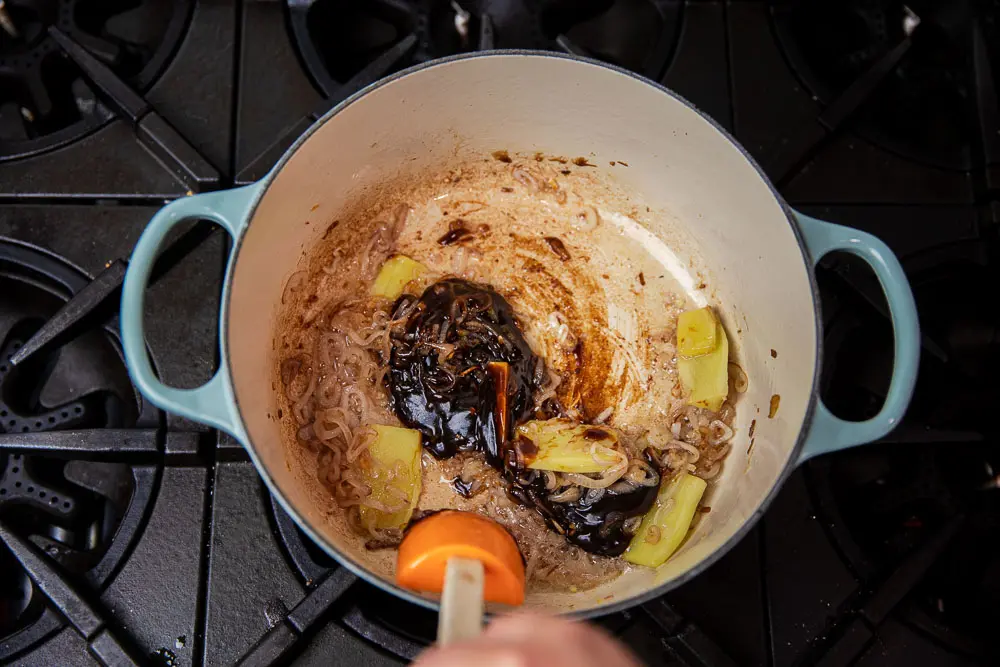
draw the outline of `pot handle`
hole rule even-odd
[[[123,285],[120,318],[124,353],[131,378],[145,397],[162,409],[226,431],[240,439],[240,421],[237,415],[225,354],[221,358],[219,368],[211,379],[200,387],[189,389],[169,387],[156,378],[146,346],[143,322],[145,290],[160,247],[168,234],[177,224],[194,219],[206,219],[221,225],[236,241],[261,186],[254,184],[237,189],[189,196],[171,202],[158,211],[147,225],[133,251]]]
[[[818,401],[809,432],[799,459],[800,464],[814,456],[847,448],[877,440],[892,431],[903,417],[913,392],[917,376],[920,347],[919,327],[915,302],[904,272],[898,260],[886,244],[873,235],[851,228],[819,220],[798,212],[793,212],[801,230],[814,266],[829,252],[840,250],[851,253],[861,258],[872,268],[886,296],[894,333],[894,360],[892,377],[884,405],[877,415],[865,421],[853,422],[840,419],[833,415],[821,400]]]

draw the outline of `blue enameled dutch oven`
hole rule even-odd
[[[864,232],[810,218],[789,208],[752,158],[725,130],[673,92],[626,71],[597,62],[550,53],[496,52],[440,60],[394,75],[354,95],[317,121],[259,183],[237,189],[188,197],[168,204],[152,219],[134,250],[124,287],[121,318],[126,358],[134,381],[146,398],[164,409],[227,431],[244,445],[269,488],[306,533],[349,570],[397,596],[432,608],[437,601],[399,588],[345,530],[308,465],[291,452],[276,417],[274,328],[284,285],[303,255],[354,198],[407,170],[438,168],[454,160],[481,158],[500,148],[523,154],[586,155],[606,173],[610,160],[628,164],[614,168],[613,177],[664,214],[663,228],[651,224],[649,231],[668,245],[666,219],[683,226],[699,250],[699,261],[716,291],[734,352],[751,381],[737,404],[735,444],[708,499],[713,511],[702,516],[682,547],[659,570],[637,568],[598,589],[573,593],[529,593],[528,605],[585,616],[612,612],[661,594],[699,574],[736,543],[760,517],[786,477],[807,458],[877,440],[892,430],[902,417],[914,387],[918,363],[918,324],[913,297],[899,262],[880,240]],[[193,218],[209,219],[224,227],[233,238],[220,315],[221,368],[209,382],[195,389],[168,388],[155,375],[147,353],[142,322],[144,291],[159,247],[174,225]],[[871,266],[887,297],[895,338],[893,376],[884,406],[876,418],[849,423],[833,416],[818,397],[823,337],[814,265],[831,250],[853,253]]]

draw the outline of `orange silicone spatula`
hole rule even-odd
[[[525,569],[518,547],[508,531],[490,519],[473,513],[447,510],[429,516],[410,527],[398,550],[396,579],[399,585],[414,590],[441,594],[441,610],[438,629],[438,644],[444,644],[478,635],[482,628],[484,600],[511,605],[521,605],[524,600]]]

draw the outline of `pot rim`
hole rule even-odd
[[[823,343],[822,337],[820,295],[811,259],[802,233],[790,207],[758,163],[729,131],[682,96],[659,83],[621,67],[584,56],[529,49],[495,49],[445,57],[412,66],[374,82],[340,102],[313,123],[285,152],[266,175],[256,183],[257,188],[233,246],[224,281],[219,334],[225,371],[232,384],[228,340],[228,327],[232,279],[246,232],[271,182],[301,147],[324,125],[352,104],[377,89],[419,71],[464,60],[501,57],[536,57],[561,59],[606,69],[652,87],[679,102],[703,119],[732,144],[754,169],[782,208],[802,255],[812,297],[816,345],[810,395],[797,439],[782,470],[758,507],[728,539],[706,557],[674,579],[653,587],[640,594],[584,610],[566,612],[562,615],[580,619],[594,618],[618,612],[650,601],[688,582],[715,564],[751,531],[766,511],[787,479],[800,462],[800,456],[808,436],[819,398],[819,385]],[[250,442],[237,395],[234,390],[231,397],[244,439],[243,445],[268,489],[304,532],[342,567],[367,582],[406,601],[434,611],[438,610],[439,602],[382,579],[327,542],[295,509],[275,483]]]

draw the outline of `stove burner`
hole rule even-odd
[[[70,35],[132,85],[141,89],[149,86],[175,51],[184,29],[193,3],[189,0],[7,0],[4,4],[3,25],[0,31],[0,160],[19,157],[55,147],[85,135],[110,118],[110,114],[98,101],[98,97],[47,32],[51,25]]]
[[[656,78],[662,75],[677,36],[681,3],[657,2],[645,0],[549,0],[543,4],[540,16],[543,33],[564,49],[599,59]]]
[[[32,247],[0,240],[0,523],[41,550],[63,569],[99,585],[113,572],[135,534],[150,496],[155,469],[112,461],[81,460],[42,444],[46,431],[132,427],[140,416],[135,396],[116,342],[97,326],[58,346],[52,346],[13,368],[9,358],[69,297],[87,284],[87,278],[71,266]],[[59,627],[62,621],[48,609],[47,601],[6,548],[0,551],[0,662]],[[20,445],[28,437],[40,438],[36,447]]]
[[[984,306],[974,285],[994,284],[995,268],[981,260],[997,250],[977,241],[954,244],[911,255],[904,260],[921,316],[925,349],[913,401],[906,419],[886,440],[891,442],[812,461],[806,469],[821,515],[836,546],[853,571],[865,581],[868,592],[856,604],[869,616],[868,606],[897,611],[903,619],[953,651],[996,659],[995,629],[1000,623],[1000,453],[994,445],[999,432],[993,412],[1000,400],[996,378],[1000,368],[1000,319],[995,309]],[[826,335],[825,400],[834,412],[851,419],[865,419],[878,411],[889,379],[892,341],[888,322],[870,304],[851,302],[830,274],[820,274]],[[834,268],[835,277],[848,275]]]
[[[978,20],[987,37],[997,38],[997,6],[986,2],[954,3],[890,0],[773,0],[772,10],[776,35],[793,69],[808,90],[827,106],[872,66],[912,36],[912,46],[858,112],[854,128],[868,140],[909,159],[947,169],[971,169],[973,160],[972,147],[978,140],[974,114],[976,81],[967,46],[973,20]]]
[[[59,563],[62,568],[75,574],[85,574],[100,563],[122,521],[130,499],[135,493],[135,481],[129,468],[121,463],[66,461],[45,457],[10,454],[0,457],[0,519],[17,534],[27,539]],[[9,562],[10,556],[4,549],[0,554],[0,565],[7,574],[0,583],[0,637],[6,637],[38,620],[45,608],[44,597],[35,593],[31,581],[17,565]],[[95,486],[95,480],[100,480],[100,486]]]
[[[133,424],[138,413],[133,390],[119,352],[103,332],[90,330],[57,349],[35,355],[16,367],[11,367],[10,358],[63,304],[67,296],[65,286],[37,276],[13,271],[0,260],[0,419],[0,433],[29,432],[84,427],[112,428]]]
[[[50,408],[38,404],[39,385],[37,380],[44,378],[47,369],[41,367],[46,361],[37,362],[11,367],[10,362],[12,356],[20,348],[27,337],[13,332],[0,350],[0,432],[30,432],[36,430],[73,427],[86,422],[89,416],[85,414],[86,404],[78,400]],[[7,402],[8,395],[12,403]]]
[[[656,78],[665,70],[678,31],[681,3],[658,0],[405,0],[377,0],[369,2],[335,2],[331,0],[315,0],[311,2],[288,2],[292,30],[309,73],[328,98],[335,98],[345,83],[410,34],[416,35],[418,42],[410,57],[396,64],[396,69],[450,55],[493,48],[512,49],[562,50],[598,58]]]
[[[931,444],[903,443],[867,447],[845,456],[822,458],[809,465],[808,472],[822,517],[828,524],[835,544],[874,593],[871,597],[894,600],[900,616],[951,649],[984,657],[1000,657],[993,639],[1000,616],[1000,491],[995,487],[996,471],[1000,469],[1000,452],[986,444],[936,442]]]

